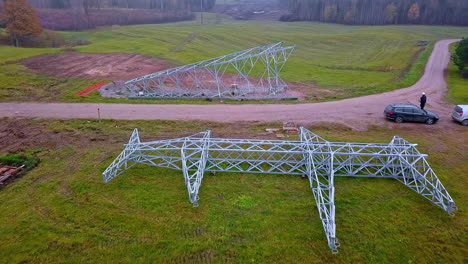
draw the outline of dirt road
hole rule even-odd
[[[442,40],[437,42],[426,66],[424,75],[416,84],[410,87],[384,93],[330,102],[303,104],[266,104],[226,105],[222,104],[204,105],[153,105],[75,103],[0,103],[0,117],[54,118],[61,119],[90,118],[97,118],[97,109],[101,108],[101,118],[135,120],[140,119],[185,120],[206,120],[220,122],[251,121],[267,122],[284,121],[294,121],[300,124],[314,124],[324,122],[330,122],[343,124],[357,130],[365,130],[369,125],[394,126],[394,123],[386,121],[383,117],[383,110],[386,105],[393,102],[411,102],[417,104],[421,93],[425,91],[429,99],[426,108],[440,114],[441,120],[436,126],[455,125],[450,118],[450,113],[453,106],[445,103],[442,99],[447,90],[444,74],[450,59],[449,44],[458,40]],[[398,124],[405,126],[424,126],[420,124]]]

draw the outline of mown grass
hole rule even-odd
[[[419,78],[431,49],[424,50],[416,45],[418,40],[428,40],[432,43],[441,38],[457,38],[468,33],[468,27],[416,26],[350,26],[305,22],[289,23],[269,22],[234,21],[225,17],[220,21],[213,15],[205,14],[207,24],[201,26],[194,21],[166,24],[100,28],[94,31],[60,33],[67,39],[79,38],[91,41],[90,45],[75,47],[78,52],[126,52],[143,54],[166,60],[176,65],[190,63],[256,46],[279,41],[298,45],[284,69],[282,76],[286,81],[311,83],[319,88],[333,91],[323,100],[331,100],[381,92],[413,84]],[[28,73],[24,66],[12,62],[23,58],[49,52],[62,52],[57,49],[38,50],[34,49],[22,49],[13,52],[23,54],[10,56],[13,48],[0,47],[0,71],[8,81],[0,84],[0,101],[23,100],[61,101],[135,102],[131,100],[102,99],[95,95],[88,98],[76,98],[75,94],[97,81],[55,78],[39,76]],[[173,100],[153,102],[174,104]],[[153,101],[141,101],[138,103],[148,103]]]
[[[238,125],[160,121],[74,121],[50,121],[47,125],[53,132],[97,139],[90,144],[77,145],[72,142],[67,146],[43,151],[42,162],[38,167],[13,184],[0,191],[0,198],[2,202],[0,257],[0,263],[86,263],[205,263],[212,262],[309,263],[313,262],[338,263],[462,263],[468,252],[466,245],[468,241],[466,219],[468,191],[466,173],[468,158],[463,140],[468,136],[468,131],[457,126],[454,136],[436,128],[422,133],[416,128],[391,129],[373,128],[364,133],[333,126],[315,127],[311,128],[325,138],[333,141],[388,142],[395,133],[417,144],[422,153],[430,153],[429,162],[458,205],[457,216],[451,218],[442,210],[398,182],[389,179],[335,178],[337,234],[342,246],[338,255],[332,255],[328,248],[308,181],[294,176],[259,175],[218,173],[214,176],[206,173],[200,192],[200,206],[194,209],[189,202],[181,172],[145,166],[134,167],[108,184],[102,184],[101,173],[122,149],[122,144],[130,134],[133,127],[138,127],[143,140],[177,137],[212,128],[216,136],[250,137],[275,124],[242,123]],[[31,125],[42,124],[46,121],[34,120]]]
[[[451,61],[448,68],[447,81],[448,89],[448,93],[446,97],[447,101],[454,104],[468,104],[468,80],[461,77],[460,71],[456,65]],[[457,44],[453,43],[450,47],[451,53],[453,54],[455,50]]]

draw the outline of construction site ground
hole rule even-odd
[[[457,40],[444,40],[437,42],[426,66],[424,74],[418,82],[413,86],[379,94],[329,102],[300,104],[260,104],[226,105],[222,104],[210,105],[189,105],[119,104],[71,103],[0,103],[0,117],[54,118],[63,119],[86,118],[98,118],[97,109],[100,108],[100,118],[136,120],[140,119],[183,120],[202,120],[220,122],[230,122],[249,121],[258,122],[293,121],[299,124],[316,124],[326,122],[338,123],[359,130],[365,130],[370,126],[376,125],[390,127],[396,126],[411,127],[419,127],[425,130],[430,130],[437,126],[451,127],[458,126],[450,117],[453,106],[445,102],[444,97],[447,92],[446,76],[447,66],[450,60],[449,45]],[[395,124],[383,118],[383,110],[387,104],[398,102],[410,102],[419,105],[419,98],[422,92],[426,93],[428,97],[426,108],[440,114],[440,121],[432,127],[419,124]]]
[[[22,61],[25,66],[33,72],[38,74],[57,77],[76,78],[115,80],[128,80],[148,74],[170,68],[171,64],[163,60],[159,60],[146,56],[136,54],[114,53],[84,53],[68,52],[66,53],[41,55],[29,58]]]

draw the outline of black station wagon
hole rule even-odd
[[[417,106],[413,104],[407,103],[395,103],[387,106],[384,111],[384,116],[388,119],[393,120],[397,123],[408,122],[420,122],[425,123],[429,125],[435,124],[439,119],[438,115],[430,111],[421,109]]]

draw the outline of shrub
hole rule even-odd
[[[464,71],[465,68],[468,67],[468,37],[466,37],[461,40],[458,44],[455,50],[455,54],[452,55],[452,58],[455,64],[456,65],[457,65],[460,70],[460,71]]]
[[[461,76],[464,78],[468,79],[468,67],[465,67],[461,72]]]
[[[56,32],[47,30],[37,37],[32,37],[24,38],[23,41],[23,46],[29,47],[52,48],[57,48],[62,46],[66,44],[66,41],[60,36],[56,33]]]
[[[293,22],[301,20],[296,15],[292,14],[284,14],[286,15],[282,15],[279,19],[280,21],[287,22]]]
[[[0,44],[9,45],[11,43],[10,39],[8,35],[4,29],[0,29]]]
[[[39,162],[38,160],[31,157],[28,157],[21,154],[11,154],[4,156],[0,156],[0,164],[11,166],[19,167],[24,165],[24,168],[27,170],[32,168],[36,166]]]

